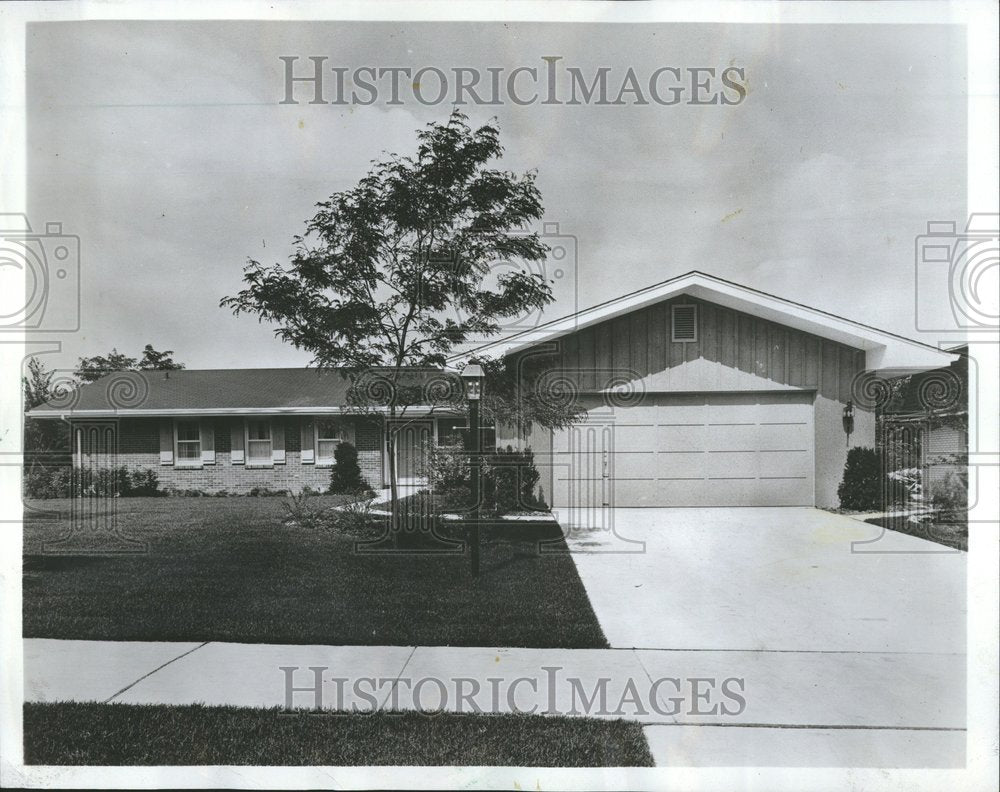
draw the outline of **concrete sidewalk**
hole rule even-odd
[[[965,655],[934,653],[806,652],[597,649],[592,650],[437,647],[352,647],[199,643],[98,642],[31,639],[25,641],[25,696],[27,701],[94,701],[139,704],[200,704],[283,708],[290,698],[294,707],[505,712],[518,711],[630,719],[643,724],[657,763],[709,766],[750,764],[915,767],[956,766],[965,762]]]

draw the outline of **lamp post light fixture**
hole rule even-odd
[[[478,577],[480,572],[480,506],[481,488],[480,484],[481,468],[480,448],[481,438],[479,407],[482,391],[483,369],[475,362],[466,365],[460,375],[464,383],[469,406],[469,431],[466,438],[466,447],[470,461],[470,485],[472,505],[470,538],[469,536],[471,569],[473,577]]]
[[[482,380],[484,375],[482,367],[476,363],[469,363],[463,369],[460,375],[465,386],[467,398],[471,402],[480,400],[481,396]]]

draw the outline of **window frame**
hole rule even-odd
[[[201,433],[201,425],[199,419],[181,418],[175,418],[173,422],[173,466],[180,468],[201,469],[203,465],[203,456],[204,452]],[[197,434],[197,440],[181,440],[179,429],[182,424],[189,424],[194,426]],[[182,444],[186,445],[197,444],[197,456],[193,458],[183,458],[179,452]]]
[[[313,423],[313,436],[314,464],[318,467],[328,468],[335,466],[335,459],[334,454],[338,445],[345,442],[352,442],[352,436],[351,427],[347,422],[331,418],[318,418]],[[325,423],[335,425],[339,431],[339,437],[333,438],[320,438],[320,426]],[[332,452],[328,457],[320,454],[320,442],[326,443],[336,441]]]
[[[274,468],[274,433],[270,420],[250,418],[244,421],[244,468]],[[267,427],[267,441],[269,450],[266,459],[253,459],[251,453],[251,443],[266,442],[261,438],[250,438],[250,429],[252,423],[257,423]]]

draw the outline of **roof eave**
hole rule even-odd
[[[477,355],[492,357],[506,356],[657,303],[684,294],[806,332],[866,352],[866,368],[886,373],[892,371],[915,373],[944,367],[959,359],[957,355],[896,335],[701,273],[693,272],[570,315],[451,357],[449,364]]]
[[[229,408],[175,408],[69,409],[64,411],[46,410],[29,410],[25,416],[36,419],[124,418],[155,417],[223,417],[255,416],[338,415],[361,417],[372,414],[381,415],[388,412],[388,407],[357,408],[343,407],[310,407]],[[438,406],[426,405],[413,405],[402,411],[405,415],[456,414],[461,411]]]

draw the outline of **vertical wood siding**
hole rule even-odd
[[[601,323],[560,338],[556,358],[537,362],[570,378],[581,392],[604,390],[612,378],[624,376],[631,381],[650,379],[645,384],[649,390],[685,391],[763,389],[770,386],[814,389],[824,398],[843,403],[851,398],[852,379],[864,368],[865,352],[712,303],[683,296]],[[696,342],[671,342],[671,305],[680,303],[698,305]],[[686,376],[686,369],[702,361],[748,374],[733,388]],[[663,380],[655,375],[669,373],[669,386],[661,388]]]

